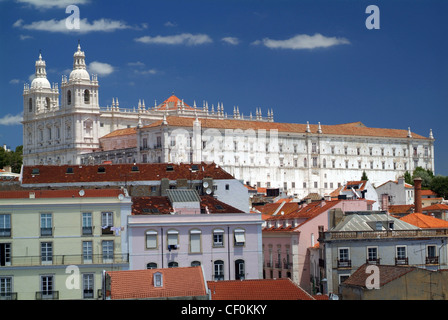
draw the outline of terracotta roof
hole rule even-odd
[[[448,205],[444,204],[435,204],[422,208],[422,211],[443,211],[448,210]]]
[[[156,110],[174,110],[178,109],[178,104],[182,104],[182,100],[173,94],[167,99],[156,107]],[[184,107],[184,109],[195,110],[195,109],[190,106],[184,102],[183,101]]]
[[[136,130],[138,130],[134,127],[132,128],[128,128],[120,129],[113,131],[110,133],[101,137],[100,139],[110,138],[114,137],[132,135],[136,136]]]
[[[398,184],[398,180],[390,180],[382,184],[375,188],[378,188],[384,185],[389,183],[393,183]],[[414,187],[413,185],[406,183],[404,183],[405,188],[409,189],[413,189]]]
[[[390,214],[405,213],[412,213],[415,206],[414,204],[409,204],[411,205],[391,205],[388,207],[388,211]]]
[[[166,196],[151,196],[147,197],[132,197],[132,214],[135,215],[164,214],[170,214],[173,210],[169,198]],[[200,198],[201,200],[200,207],[205,213],[208,208],[209,214],[224,213],[244,213],[244,212],[229,205],[223,202],[218,200],[211,196],[201,196]]]
[[[355,190],[357,190],[361,191],[365,189],[367,182],[368,181],[348,181],[345,185],[343,189],[343,191],[351,191],[350,187],[351,188],[354,187],[358,187],[357,189],[355,188]]]
[[[420,228],[448,228],[448,221],[447,221],[430,216],[425,214],[419,213],[412,213],[400,218],[401,220],[413,225],[414,225]]]
[[[252,129],[278,130],[280,132],[306,133],[307,124],[284,123],[257,121],[226,119],[208,119],[200,118],[201,127],[206,128],[229,129],[239,129],[243,130]],[[400,129],[370,128],[364,126],[360,126],[355,123],[331,125],[321,125],[323,134],[339,135],[362,136],[403,138],[407,138],[408,131]],[[166,120],[169,126],[192,127],[195,118],[168,116]],[[145,128],[157,127],[162,124],[163,120],[159,120],[149,125],[142,127]],[[318,125],[309,124],[312,133],[317,133],[318,129]],[[412,133],[412,139],[430,139],[417,134]]]
[[[80,189],[63,189],[61,190],[37,190],[15,191],[0,191],[0,199],[25,199],[33,197],[37,199],[50,198],[89,198],[96,197],[115,198],[119,195],[125,193],[120,189],[85,189],[82,197],[79,193]]]
[[[134,164],[114,164],[92,165],[52,165],[24,166],[22,184],[28,184],[73,183],[101,182],[140,181],[159,181],[163,178],[174,180],[191,177],[194,180],[202,180],[203,178],[210,177],[214,179],[235,179],[221,167],[217,167],[214,163],[203,163],[197,164],[198,170],[191,172],[191,169],[194,164],[168,164],[170,163],[137,164],[138,171],[132,171]],[[33,174],[33,170],[38,170],[39,174]],[[73,173],[66,173],[70,167]],[[104,172],[99,172],[100,167],[104,168]]]
[[[386,265],[377,265],[379,269],[380,281],[380,287],[396,279],[401,277],[410,272],[416,270],[416,267],[409,267]],[[367,264],[365,264],[360,267],[346,280],[341,285],[359,286],[358,287],[366,288],[366,283],[367,279],[371,274],[371,272],[366,272]]]
[[[260,279],[238,280],[216,281],[217,282],[208,281],[208,287],[211,293],[212,300],[314,300],[314,298],[300,287],[288,278],[284,279]]]
[[[424,196],[437,196],[437,193],[433,192],[435,191],[429,190],[423,189],[425,190],[421,190],[421,195]]]
[[[142,299],[147,298],[178,297],[201,296],[207,295],[207,289],[202,272],[202,268],[200,266],[196,267],[184,267],[140,270],[110,271],[106,272],[110,277],[111,282],[110,291],[110,295],[111,299]],[[163,280],[163,287],[154,287],[153,275],[157,272],[161,273]]]

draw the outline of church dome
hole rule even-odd
[[[69,80],[78,80],[76,79],[85,80],[90,80],[90,76],[86,69],[74,69],[76,70],[72,70],[69,77]]]
[[[51,87],[50,83],[47,78],[37,77],[36,79],[35,77],[31,83],[31,88],[36,89],[38,88],[51,89]]]

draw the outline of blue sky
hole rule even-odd
[[[431,128],[435,136],[436,174],[448,175],[448,130],[446,124],[448,112],[448,25],[446,21],[448,1],[364,1],[360,0],[304,1],[195,0],[113,1],[73,0],[0,0],[0,55],[2,66],[0,81],[0,143],[14,148],[22,143],[22,128],[20,124],[23,84],[29,83],[34,71],[34,65],[40,49],[47,66],[47,76],[50,82],[61,83],[61,76],[72,70],[73,58],[79,38],[90,72],[98,74],[101,106],[110,105],[113,97],[118,97],[121,107],[136,107],[139,99],[144,99],[147,107],[161,102],[173,92],[188,103],[208,101],[209,105],[222,102],[227,113],[232,114],[234,105],[246,115],[260,107],[264,115],[273,108],[275,121],[283,122],[335,124],[359,121],[370,127],[408,129],[427,137]],[[68,5],[76,5],[79,9],[81,23],[79,31],[65,28],[65,20],[71,15],[65,11]],[[380,9],[380,29],[367,29],[365,23],[367,18],[366,7],[373,4]]]

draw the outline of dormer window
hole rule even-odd
[[[156,272],[155,274],[154,272],[153,279],[154,283],[154,287],[163,287],[163,277],[162,273],[158,272]]]
[[[101,166],[99,167],[98,168],[97,172],[100,173],[105,173],[106,171],[105,167]]]

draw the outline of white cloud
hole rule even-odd
[[[17,0],[15,1],[23,4],[27,4],[37,8],[43,9],[56,8],[65,8],[69,5],[74,5],[85,4],[89,2],[89,0]]]
[[[164,26],[169,27],[176,27],[177,25],[176,23],[169,21],[167,21],[164,25]]]
[[[21,81],[18,79],[12,79],[8,82],[11,84],[17,84]]]
[[[131,66],[142,67],[146,65],[144,63],[140,61],[135,61],[137,62],[130,62],[126,64],[129,66]]]
[[[156,69],[150,69],[148,70],[137,70],[133,71],[137,74],[146,75],[150,74],[151,75],[153,75],[159,73]]]
[[[90,22],[85,18],[80,20],[79,29],[71,28],[67,28],[66,19],[58,20],[53,19],[47,20],[36,21],[29,24],[24,24],[24,21],[21,19],[17,20],[13,25],[13,27],[22,28],[22,29],[40,31],[54,32],[69,33],[73,32],[78,33],[101,32],[112,32],[116,30],[127,29],[133,28],[122,21],[106,19],[104,18]]]
[[[30,83],[31,82],[34,80],[35,76],[34,72],[33,74],[29,75],[28,79]]]
[[[221,39],[223,42],[233,45],[238,45],[239,43],[239,39],[235,37],[225,37]]]
[[[24,40],[34,38],[32,36],[26,35],[20,35],[20,40]]]
[[[99,61],[92,61],[88,66],[89,73],[90,72],[97,74],[101,76],[106,76],[110,74],[114,71],[114,67],[111,65],[107,63],[97,62]]]
[[[23,120],[23,116],[21,112],[20,114],[14,115],[8,114],[0,118],[0,125],[6,125],[4,126],[15,125],[21,125],[21,121]]]
[[[160,35],[153,37],[149,36],[145,36],[135,39],[135,41],[148,44],[162,44],[175,45],[179,45],[183,44],[192,46],[193,45],[199,45],[213,42],[209,36],[205,34],[198,34],[194,35],[189,33],[185,33],[181,34],[168,36],[160,36]]]
[[[318,33],[317,33],[312,36],[304,34],[300,34],[288,39],[284,40],[275,40],[267,38],[253,42],[254,45],[262,44],[268,48],[277,49],[291,49],[296,50],[307,49],[324,48],[344,44],[349,44],[350,42],[345,38],[330,37],[326,37]]]

